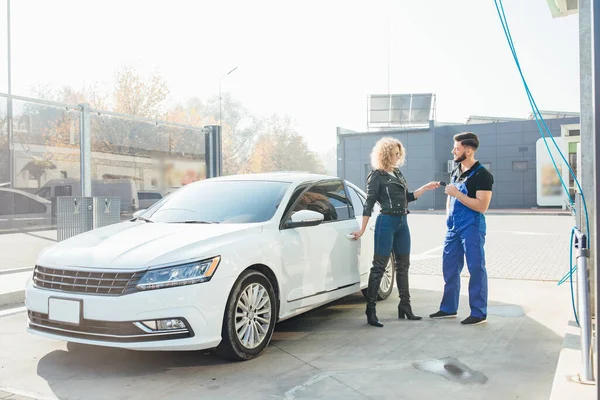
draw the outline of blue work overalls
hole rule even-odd
[[[481,213],[473,210],[463,204],[454,197],[451,197],[449,211],[447,219],[447,232],[444,245],[443,256],[443,273],[445,284],[440,310],[447,313],[453,314],[457,312],[459,302],[460,286],[460,275],[464,265],[465,255],[470,276],[469,285],[469,302],[472,316],[479,318],[487,318],[487,299],[488,295],[487,272],[485,266],[484,248],[486,229],[485,216]],[[451,180],[461,193],[468,195],[466,183],[482,166],[480,166],[471,172],[463,182],[456,182],[456,176]]]

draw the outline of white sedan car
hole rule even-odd
[[[366,288],[373,255],[375,217],[361,240],[353,240],[351,233],[359,229],[366,194],[355,186],[338,178],[319,175],[294,173],[272,173],[214,178],[187,185],[138,214],[134,219],[81,234],[46,249],[38,258],[32,279],[26,290],[29,332],[52,338],[80,343],[140,350],[195,350],[216,348],[218,354],[234,360],[247,360],[257,356],[269,343],[276,323]],[[380,299],[386,299],[392,291],[394,272],[390,261],[380,288]]]

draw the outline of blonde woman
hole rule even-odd
[[[407,223],[408,203],[417,199],[425,192],[436,188],[440,186],[439,182],[432,181],[413,192],[409,192],[406,180],[399,168],[405,161],[405,151],[401,142],[393,138],[387,137],[379,140],[371,151],[371,162],[373,170],[367,178],[367,198],[364,210],[361,230],[353,233],[355,239],[360,238],[364,233],[371,215],[375,202],[380,203],[381,211],[377,218],[375,229],[375,241],[373,265],[370,271],[367,293],[367,305],[366,310],[367,320],[370,325],[378,327],[383,327],[376,314],[376,302],[380,283],[386,267],[393,251],[397,285],[399,292],[400,302],[398,306],[398,317],[413,320],[418,320],[422,318],[413,314],[410,303],[410,297],[408,279],[408,272],[410,261],[410,249],[411,243],[409,227]]]

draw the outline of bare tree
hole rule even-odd
[[[170,91],[165,80],[160,74],[156,73],[145,79],[131,67],[126,65],[120,67],[115,74],[115,84],[113,96],[114,106],[114,111],[121,113],[134,115],[157,119],[165,119],[167,112],[167,104],[170,95]]]
[[[318,173],[325,173],[324,168],[321,161],[317,155],[309,149],[303,137],[298,134],[293,125],[291,117],[287,116],[282,117],[277,115],[274,115],[263,121],[262,131],[254,148],[249,163],[251,172],[268,172],[282,170],[302,171]]]

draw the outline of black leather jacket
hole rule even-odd
[[[375,201],[380,204],[382,214],[400,215],[409,213],[407,207],[409,202],[414,201],[415,197],[413,192],[409,192],[406,180],[399,169],[394,169],[394,175],[391,175],[385,171],[378,170],[374,170],[367,176],[367,199],[364,207],[363,216],[371,216]]]

